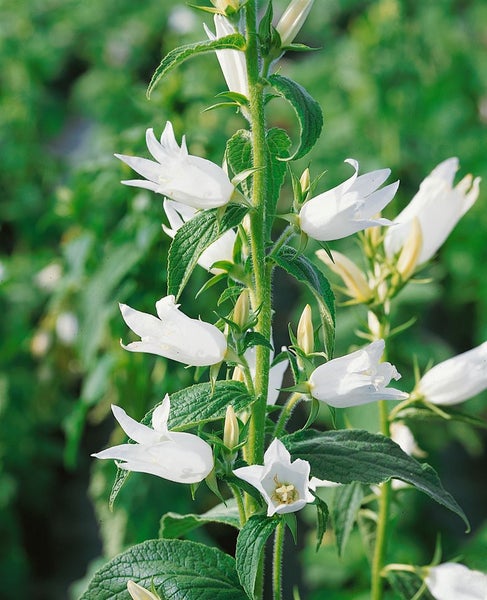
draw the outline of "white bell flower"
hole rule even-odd
[[[248,81],[245,54],[243,51],[228,49],[216,50],[218,61],[229,90],[240,94],[248,98],[249,96]],[[205,32],[210,40],[218,39],[235,33],[236,31],[228,19],[222,15],[216,14],[214,20],[216,34],[212,33],[204,23]]]
[[[234,191],[234,187],[223,169],[209,160],[189,154],[187,148],[184,135],[180,146],[177,144],[171,122],[167,122],[159,143],[155,137],[153,129],[147,129],[146,134],[147,146],[155,161],[142,158],[116,154],[115,156],[124,162],[139,174],[143,176],[146,180],[126,180],[121,182],[127,185],[148,189],[157,193],[162,194],[174,200],[198,209],[207,209],[227,205]]]
[[[168,422],[170,407],[170,400],[167,394],[162,403],[152,412],[152,428],[144,425],[131,418],[122,408],[112,405],[112,412],[124,431],[136,444],[130,443],[113,446],[91,456],[101,459],[114,459],[118,467],[125,470],[152,474],[171,481],[190,484],[202,481],[213,469],[214,461],[211,447],[203,440],[197,436],[189,433],[168,431]]]
[[[208,271],[214,274],[218,274],[224,272],[220,269],[210,267],[217,261],[226,261],[233,262],[233,249],[237,234],[234,230],[230,229],[203,251],[198,260],[198,264]],[[170,227],[162,225],[163,230],[169,237],[173,238],[182,225],[195,216],[197,210],[189,206],[165,198],[163,205]]]
[[[421,265],[430,259],[444,242],[459,220],[471,207],[475,202],[479,193],[480,177],[473,179],[471,175],[467,175],[453,188],[453,183],[455,175],[459,167],[458,158],[452,157],[439,164],[422,182],[418,191],[410,202],[393,221],[394,225],[387,230],[384,242],[386,253],[390,258],[400,251],[409,237],[415,218],[419,220],[422,236],[422,247],[417,260],[417,265]]]
[[[420,379],[413,394],[423,397],[427,401],[436,405],[452,405],[460,403],[476,395],[487,388],[487,341],[475,348],[453,357],[433,367]]]
[[[307,460],[297,459],[292,462],[288,451],[280,440],[274,438],[264,455],[264,465],[255,465],[238,468],[233,471],[236,476],[249,483],[259,491],[268,505],[267,515],[270,516],[298,511],[314,499],[310,491],[310,466]]]
[[[316,368],[312,373],[309,380],[310,395],[315,398],[337,408],[349,407],[363,404],[379,400],[401,400],[407,398],[408,394],[393,388],[386,387],[392,379],[397,380],[401,377],[394,366],[388,362],[380,362],[385,346],[384,340],[377,340],[363,348],[342,357],[336,358]]]
[[[285,372],[289,364],[289,360],[284,360],[271,367],[270,366],[267,399],[267,405],[271,406],[275,405],[280,393]],[[244,356],[245,360],[246,360],[253,380],[255,380],[256,370],[256,347],[252,346],[245,351]],[[270,356],[270,362],[272,363],[274,357],[274,353],[271,349]],[[283,351],[286,348],[282,348]]]
[[[426,577],[425,582],[430,592],[436,600],[487,600],[487,575],[477,570],[472,570],[461,564],[448,562],[430,568]]]
[[[126,345],[122,344],[123,349],[133,352],[142,352],[159,355],[192,366],[207,366],[219,363],[223,360],[227,349],[227,343],[224,335],[215,325],[196,319],[192,319],[179,310],[179,304],[175,304],[175,297],[171,295],[162,298],[155,304],[158,317],[136,310],[124,304],[120,304],[120,308],[123,318],[132,331],[141,337],[140,341],[132,342]]]
[[[398,181],[379,189],[390,174],[390,169],[377,170],[358,176],[359,163],[351,158],[345,160],[355,169],[355,173],[343,183],[311,199],[304,204],[299,213],[300,224],[302,231],[315,240],[324,241],[331,241],[343,238],[372,226],[381,225],[390,225],[391,221],[376,216],[393,198],[399,185]]]
[[[285,47],[292,43],[297,34],[302,27],[312,7],[314,0],[292,0],[282,15],[276,26],[276,29],[280,35],[282,47]]]

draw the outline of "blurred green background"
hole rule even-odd
[[[128,545],[157,536],[159,518],[166,510],[195,511],[188,490],[143,475],[132,477],[110,513],[107,500],[114,473],[113,465],[92,463],[89,454],[123,437],[108,416],[110,403],[120,404],[137,418],[164,395],[191,383],[192,374],[181,366],[154,357],[123,352],[118,341],[127,334],[117,310],[119,300],[149,312],[165,291],[165,258],[169,241],[160,228],[163,217],[161,198],[118,183],[130,173],[112,153],[146,156],[144,131],[153,126],[159,135],[166,120],[172,120],[178,136],[187,133],[190,152],[221,162],[226,139],[245,123],[230,109],[202,112],[225,87],[215,57],[209,55],[187,62],[161,84],[148,102],[144,89],[163,54],[180,44],[205,38],[201,23],[212,19],[173,1],[85,0],[2,0],[0,7],[0,221],[0,597],[8,599],[55,600],[77,598],[87,572]],[[318,0],[298,40],[321,49],[312,53],[288,54],[279,69],[305,86],[321,104],[326,121],[322,137],[310,156],[295,167],[297,173],[310,163],[314,176],[327,169],[320,191],[337,183],[350,173],[341,161],[350,156],[359,159],[362,171],[388,166],[402,185],[386,216],[393,217],[411,198],[419,184],[437,163],[450,156],[459,156],[462,176],[470,172],[487,180],[487,6],[483,0],[375,0]],[[422,367],[471,348],[487,339],[486,194],[482,196],[453,232],[429,271],[435,282],[405,289],[392,311],[396,325],[416,315],[416,325],[397,340],[390,353],[403,375],[403,389],[411,389],[413,354]],[[487,500],[485,436],[481,429],[441,423],[414,431],[429,460],[472,520],[474,531],[468,538],[454,518],[415,492],[404,492],[395,559],[426,564],[432,555],[437,529],[443,530],[446,557],[462,553],[473,567],[487,570]],[[339,562],[331,545],[316,555],[303,534],[304,585],[309,598],[366,599],[367,571],[359,541],[353,538],[346,556]],[[302,306],[293,303],[298,291],[280,278],[275,333],[277,346],[286,342],[287,321],[297,322]],[[364,314],[358,308],[339,312],[337,354],[345,353]],[[215,296],[209,291],[195,302],[188,291],[183,300],[187,313],[212,319]],[[296,132],[292,113],[273,99],[268,108],[270,122]],[[467,404],[470,412],[487,417],[486,393]],[[234,542],[227,532],[216,529],[212,538],[230,551]],[[212,499],[198,493],[197,509],[207,508]],[[193,278],[196,290],[207,276],[200,268]],[[339,248],[355,252],[353,239]],[[286,1],[278,1],[275,13],[282,11]]]

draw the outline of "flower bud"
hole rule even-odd
[[[310,187],[310,173],[309,168],[306,168],[303,172],[300,178],[300,184],[301,190],[303,197],[309,191]]]
[[[160,597],[142,587],[130,579],[127,583],[127,589],[129,593],[133,600],[160,600]]]
[[[245,328],[248,322],[249,318],[249,295],[248,290],[249,289],[245,288],[240,295],[235,305],[233,312],[233,320],[241,329]]]
[[[292,0],[283,14],[276,27],[281,39],[281,46],[285,47],[290,45],[303,25],[311,9],[314,0]]]
[[[215,8],[223,14],[227,15],[232,15],[240,9],[240,0],[210,0],[215,7]]]
[[[418,218],[416,216],[412,221],[409,234],[401,250],[396,266],[397,271],[400,275],[403,281],[408,280],[416,268],[423,244],[423,238],[421,226]]]
[[[314,332],[312,320],[312,313],[310,305],[307,303],[302,313],[298,324],[297,333],[297,343],[306,355],[313,353],[314,349]]]
[[[368,283],[360,269],[349,259],[344,255],[336,251],[333,252],[333,262],[324,250],[318,250],[315,255],[322,261],[334,272],[340,276],[345,285],[347,294],[359,302],[365,303],[371,299],[372,293]]]
[[[224,426],[223,441],[224,446],[230,450],[231,450],[237,446],[239,442],[239,426],[233,406],[229,405],[227,408],[226,413]]]
[[[243,370],[238,366],[237,365],[234,369],[232,376],[232,380],[241,382],[245,383],[245,376]]]

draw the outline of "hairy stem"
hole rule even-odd
[[[274,541],[273,566],[273,600],[282,600],[282,564],[285,530],[285,524],[283,520],[281,520],[276,529]]]

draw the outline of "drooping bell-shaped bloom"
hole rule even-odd
[[[211,268],[214,263],[218,261],[226,261],[233,262],[233,249],[237,233],[233,230],[228,230],[219,238],[203,251],[198,260],[198,264],[212,273],[217,274],[223,272],[221,269]],[[169,221],[170,227],[162,225],[163,230],[169,237],[173,238],[182,225],[195,216],[197,210],[189,206],[170,200],[166,198],[163,204],[164,210]]]
[[[461,564],[448,562],[429,568],[425,581],[427,588],[436,600],[487,600],[487,574],[481,572],[476,570],[472,570]]]
[[[300,210],[299,217],[302,231],[315,240],[324,241],[330,241],[343,238],[372,226],[381,225],[390,225],[391,221],[376,216],[393,198],[399,185],[398,181],[381,188],[380,187],[390,175],[390,169],[377,170],[358,176],[359,163],[351,158],[346,161],[354,168],[355,172],[351,177],[341,184],[307,201]]]
[[[133,600],[160,600],[160,597],[149,591],[131,580],[127,581],[127,590]]]
[[[168,421],[170,409],[170,400],[167,394],[162,403],[152,413],[152,428],[140,423],[128,416],[124,410],[117,406],[112,405],[113,414],[126,434],[136,443],[130,443],[117,445],[92,455],[100,459],[115,459],[118,467],[125,470],[152,474],[171,481],[190,484],[200,482],[210,473],[213,468],[214,461],[211,447],[203,440],[197,436],[189,433],[168,431]]]
[[[228,49],[216,50],[217,58],[229,91],[238,93],[248,98],[249,96],[248,81],[245,54],[243,51]],[[216,14],[214,19],[216,34],[212,33],[206,25],[204,25],[205,31],[210,40],[218,39],[235,33],[236,31],[228,19],[222,15]]]
[[[475,202],[479,193],[480,177],[473,179],[471,175],[467,175],[453,188],[453,183],[455,175],[459,167],[459,160],[454,157],[441,162],[421,183],[419,190],[410,202],[393,221],[394,225],[387,230],[384,242],[387,255],[391,257],[399,252],[409,238],[414,219],[418,219],[421,229],[422,247],[417,260],[418,266],[430,259],[444,242],[459,220],[471,207]]]
[[[234,191],[234,187],[223,169],[209,160],[189,154],[187,148],[184,135],[180,147],[176,141],[172,124],[167,122],[159,142],[156,138],[153,129],[147,129],[146,134],[147,146],[155,161],[142,158],[116,154],[115,156],[124,162],[145,179],[141,180],[126,180],[121,182],[127,185],[148,189],[168,197],[176,201],[198,209],[207,209],[222,206],[228,203]]]
[[[316,252],[316,256],[334,272],[340,276],[345,286],[347,294],[356,301],[365,303],[372,298],[373,293],[365,276],[361,269],[351,260],[343,254],[337,251],[332,251],[333,261],[330,258],[326,251],[321,249]]]
[[[292,43],[297,34],[302,27],[312,7],[314,0],[292,0],[282,15],[276,26],[276,29],[280,35],[282,47],[285,47]]]
[[[170,295],[160,299],[156,304],[157,317],[134,309],[124,304],[120,304],[120,308],[123,318],[132,331],[141,337],[140,341],[132,342],[121,347],[132,352],[141,352],[159,355],[192,366],[208,366],[221,362],[225,356],[227,344],[224,334],[214,325],[197,319],[192,319],[180,311],[174,296]]]
[[[282,514],[298,511],[314,499],[310,491],[310,465],[306,460],[298,459],[292,462],[288,451],[280,440],[274,439],[264,454],[264,465],[255,465],[234,469],[234,474],[250,484],[260,492],[268,506],[267,515]]]
[[[344,356],[332,360],[320,366],[313,371],[308,382],[311,396],[337,408],[350,407],[380,400],[399,400],[407,398],[408,394],[393,388],[387,387],[391,379],[398,380],[401,376],[390,362],[380,362],[384,350],[385,344],[383,340],[377,340],[361,349]]]
[[[460,403],[473,397],[487,388],[487,341],[480,346],[453,357],[433,367],[420,379],[413,394],[423,397],[426,401],[436,405],[452,405]]]

